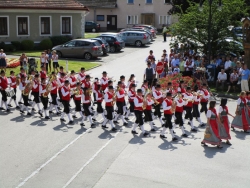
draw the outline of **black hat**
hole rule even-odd
[[[227,99],[226,98],[222,98],[221,100],[221,104],[219,105],[224,106],[227,104]]]
[[[65,73],[60,73],[60,76],[65,76]]]
[[[55,74],[54,70],[53,72],[52,70],[51,74]]]
[[[35,78],[38,78],[39,76],[39,74],[35,74]]]
[[[136,87],[136,85],[135,84],[131,84],[131,87]]]
[[[99,80],[100,79],[96,77],[95,80]]]
[[[191,87],[189,86],[185,89],[190,90],[191,90]]]
[[[144,80],[143,83],[148,83],[148,81],[146,80]]]
[[[123,75],[119,77],[121,78],[119,79],[124,79],[126,77]]]
[[[88,89],[89,88],[85,87],[84,86],[83,91],[87,91]]]
[[[26,78],[26,76],[25,75],[21,75],[21,78]]]
[[[122,82],[120,81],[118,81],[118,85],[122,84]]]
[[[161,86],[162,85],[158,84],[157,83],[156,88],[161,88]]]
[[[108,83],[109,84],[113,83],[113,81],[111,80],[109,80]]]
[[[203,83],[202,86],[207,86],[207,84],[205,83]]]
[[[183,84],[185,82],[182,80],[181,79],[180,84]]]
[[[10,74],[16,73],[14,71],[10,71]]]
[[[69,80],[65,80],[64,83],[64,84],[68,84],[69,82]]]
[[[168,85],[172,85],[172,82],[168,82]]]
[[[78,86],[82,84],[79,82],[76,83],[77,87]]]
[[[137,89],[137,93],[142,93],[142,89]]]
[[[112,86],[108,86],[108,89],[114,89],[114,87]]]
[[[76,72],[73,70],[71,70],[71,74],[74,74]]]
[[[80,70],[83,71],[81,70],[85,70],[85,68],[83,66]]]
[[[1,70],[1,74],[4,73],[6,72],[3,70]]]
[[[156,78],[154,78],[153,82],[157,82],[159,80]]]
[[[85,79],[86,78],[90,78],[90,75],[86,75]]]
[[[214,100],[212,100],[208,103],[211,104],[216,104],[216,101]]]
[[[133,74],[131,74],[131,77],[135,77],[135,75]]]
[[[61,65],[59,69],[64,69],[63,65],[62,67]]]
[[[166,96],[172,96],[172,93],[170,92],[168,92]]]
[[[147,62],[147,65],[151,65],[151,62]]]
[[[103,71],[102,74],[107,74],[107,72],[105,71]]]

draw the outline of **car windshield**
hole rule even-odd
[[[243,33],[241,28],[235,28],[234,30],[236,34],[242,34]]]
[[[94,46],[101,46],[101,45],[98,41],[94,41],[96,42],[93,42]]]
[[[121,37],[119,36],[116,37],[117,41],[122,42],[123,41]]]

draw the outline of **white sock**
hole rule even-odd
[[[194,129],[193,120],[191,120],[190,123],[192,129]]]
[[[92,117],[89,115],[88,117],[90,124],[93,124]]]
[[[28,107],[26,106],[25,105],[25,110],[29,113]]]
[[[182,133],[185,134],[185,131],[183,126],[181,126]]]
[[[200,124],[202,124],[202,122],[199,116],[198,118],[197,118]]]
[[[98,114],[97,110],[94,114],[93,118],[95,118],[95,120]]]
[[[103,112],[102,115],[103,119],[105,119],[105,116]]]
[[[93,112],[91,108],[91,106],[88,107],[90,108],[88,108],[91,113]]]
[[[162,132],[161,130],[161,135],[164,135],[166,131],[167,128],[165,127],[164,126]]]
[[[1,109],[3,105],[3,101],[1,101]]]
[[[130,113],[130,110],[128,109],[126,113],[126,117],[127,119]]]
[[[104,115],[107,115],[107,111],[105,109],[104,111]]]
[[[186,112],[185,109],[183,114],[186,115]]]
[[[176,119],[175,115],[174,114],[173,116],[172,116],[175,121]]]
[[[75,110],[73,113],[72,111],[72,115],[75,116],[76,112]]]
[[[47,110],[44,110],[45,116],[45,117],[49,115],[47,115]]]
[[[4,104],[6,108],[7,111],[8,107],[7,102],[4,102]]]
[[[114,117],[114,121],[118,121],[117,120],[119,116],[119,114],[116,114],[115,119]]]
[[[159,118],[159,120],[162,126],[164,123],[162,119],[162,118],[163,117]]]
[[[125,120],[123,115],[122,114],[121,118],[123,122],[123,123],[127,123]]]
[[[104,121],[102,125],[105,126],[109,120],[108,119],[104,119]]]
[[[176,129],[176,124],[175,123],[171,124],[173,125],[173,129]]]
[[[65,115],[64,111],[61,115],[61,119],[63,119]]]
[[[84,116],[81,110],[80,112],[79,112],[82,118],[84,118]]]
[[[36,103],[33,101],[32,106],[33,109]]]
[[[145,132],[144,125],[141,125],[141,130],[144,135]]]
[[[22,98],[22,95],[21,95],[18,102],[21,102]]]
[[[49,111],[52,111],[54,106],[55,105],[51,104],[50,107]]]
[[[16,100],[14,100],[16,106],[19,106]]]
[[[57,114],[59,111],[58,110],[58,106],[56,105],[53,106],[55,107]]]
[[[149,121],[149,123],[151,127],[151,129],[154,129],[152,120],[150,123]]]
[[[70,115],[71,114],[67,114],[69,121],[72,121],[72,119]]]
[[[109,121],[111,126],[112,126],[113,129],[114,127],[113,120],[111,120]]]
[[[41,107],[40,109],[40,103],[37,103],[37,106],[40,111]]]
[[[173,139],[175,137],[173,131],[173,129],[170,129],[170,133]]]
[[[139,124],[134,123],[133,127],[133,131],[136,131],[136,129],[138,125]]]
[[[12,97],[9,101],[8,106],[12,101]]]
[[[21,111],[23,111],[24,107],[24,105],[21,105]]]
[[[126,107],[126,106],[123,106],[123,110],[125,114],[127,110]]]

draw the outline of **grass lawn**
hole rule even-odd
[[[6,52],[6,55],[12,55],[21,56],[21,54],[25,52],[26,56],[31,57],[40,57],[42,52],[42,50],[35,50],[31,51],[20,51],[10,52]]]
[[[91,62],[75,61],[68,61],[68,71],[74,70],[76,72],[80,72],[80,68],[83,67],[87,70],[88,70],[101,64]],[[7,74],[5,75],[9,76],[10,75],[10,71],[13,70],[17,75],[20,71],[20,65],[19,67],[13,68],[7,68]],[[64,60],[59,60],[59,65],[64,67],[65,71],[66,69],[66,61]],[[40,65],[38,62],[38,66],[37,70],[40,71],[41,69],[40,70]],[[53,72],[53,69],[52,70]],[[49,73],[50,75],[50,72]]]
[[[85,37],[83,37],[87,39],[90,38],[94,38],[100,35],[99,33],[85,33]]]

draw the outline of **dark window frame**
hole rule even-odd
[[[127,0],[127,4],[134,4],[134,0]],[[131,3],[131,1],[132,1],[132,2]]]
[[[0,19],[0,36],[8,36],[8,31],[9,33],[8,28],[8,17],[6,16],[1,16]]]
[[[40,31],[41,29],[40,34],[43,35],[51,35],[51,17],[47,17],[45,16],[43,17],[44,16],[40,17],[40,27],[41,27]],[[43,19],[48,19],[49,22],[46,24],[46,26],[43,27],[45,28],[47,26],[48,26],[48,31],[43,32],[42,29]]]
[[[105,16],[103,15],[96,15],[96,21],[105,21]],[[100,20],[100,18],[101,18],[101,19]]]
[[[18,22],[17,31],[18,29],[18,35],[29,35],[29,25],[28,27],[29,23],[29,18],[25,16],[21,16],[17,18]],[[21,24],[22,31],[20,31],[20,27],[19,27]],[[25,27],[24,25],[26,24],[26,28],[23,27]]]
[[[153,0],[146,0],[146,4],[153,4]],[[152,2],[147,2],[150,1]]]
[[[62,29],[61,27],[62,31],[61,29],[63,35],[65,35],[70,34],[68,35],[72,34],[71,31],[72,28],[71,27],[72,17],[63,16],[62,18],[61,16],[61,20],[62,26],[61,24]],[[68,28],[67,30],[67,25],[65,24],[68,24]],[[69,23],[65,23],[68,21],[69,21]]]

